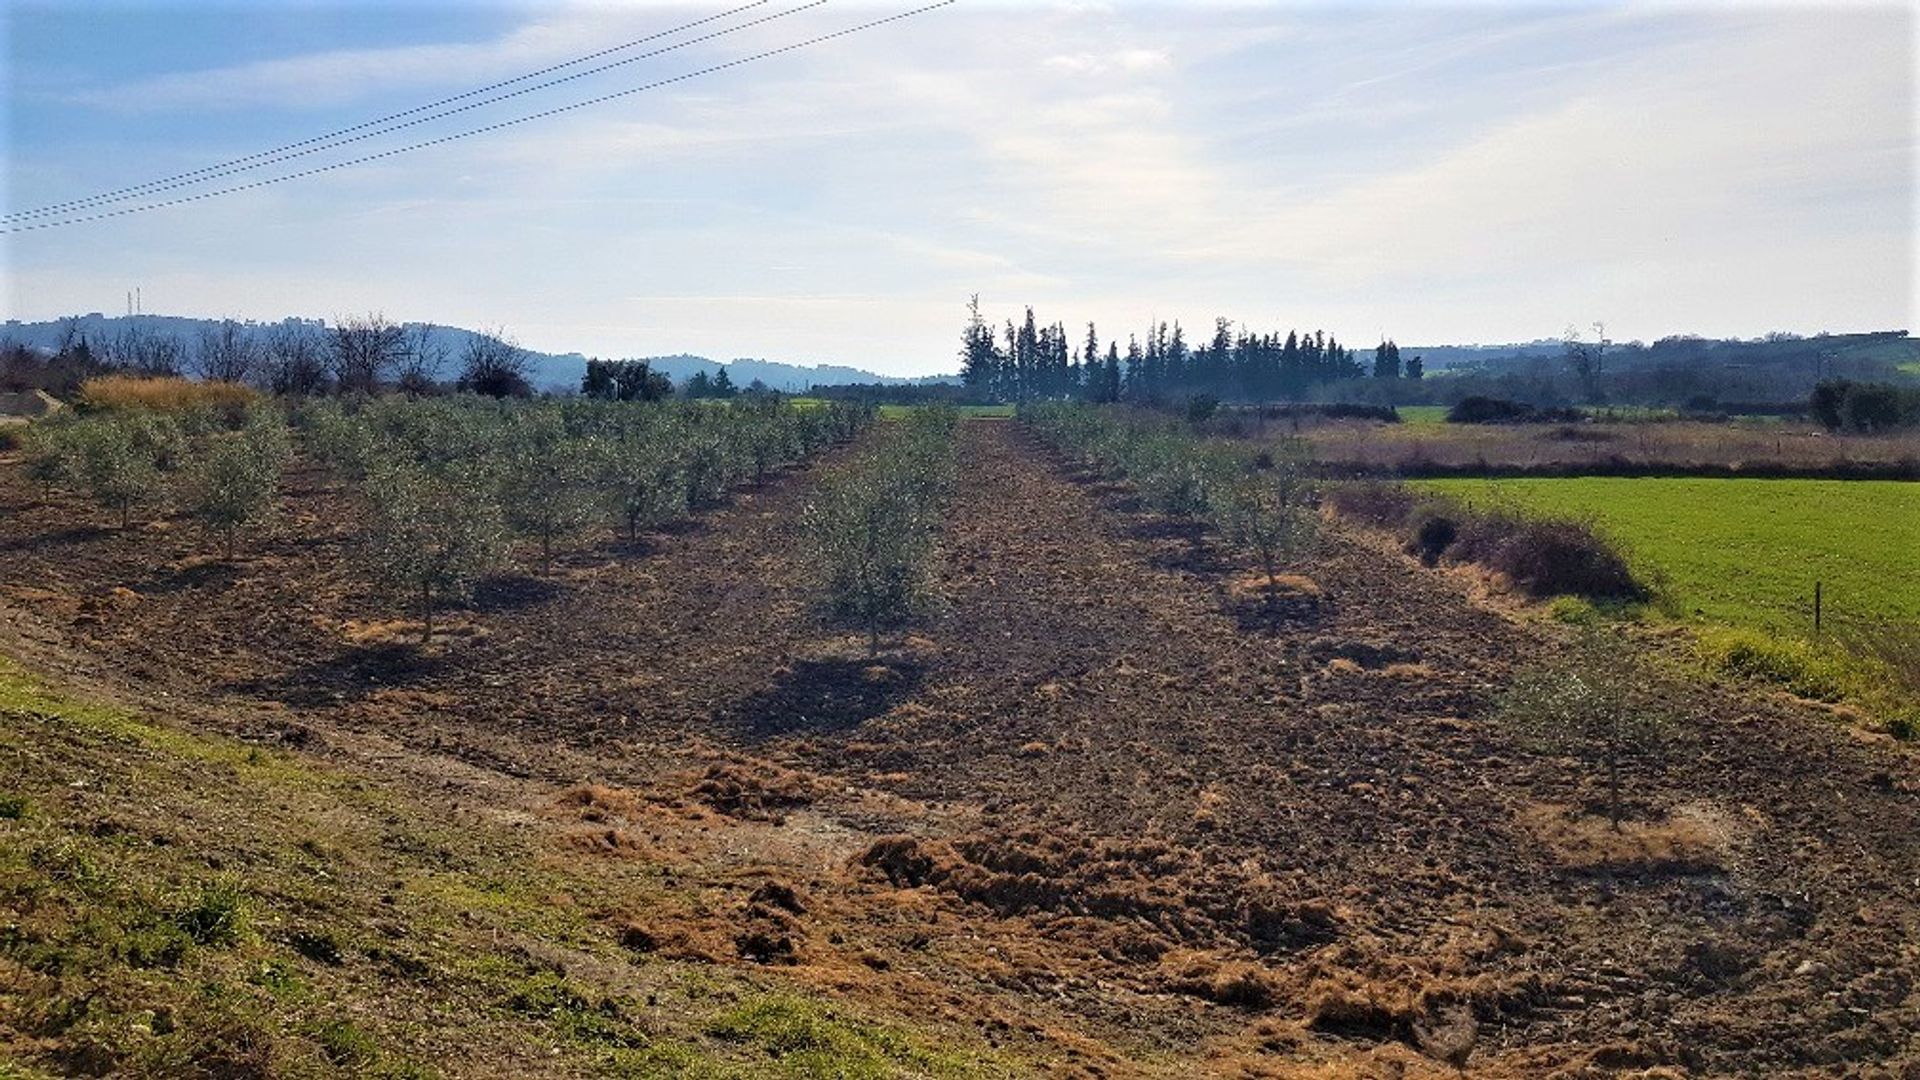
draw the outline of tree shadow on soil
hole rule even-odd
[[[354,701],[383,690],[402,687],[442,671],[447,665],[446,655],[427,652],[412,642],[378,642],[351,646],[328,658],[301,665],[281,675],[232,683],[228,688],[250,695],[257,695],[295,706],[315,706]]]
[[[1252,593],[1244,596],[1226,596],[1224,600],[1225,609],[1241,631],[1273,636],[1318,625],[1326,613],[1326,602],[1322,598],[1283,594],[1270,597]]]
[[[1146,561],[1157,569],[1215,575],[1230,571],[1232,567],[1215,548],[1207,543],[1208,527],[1197,521],[1154,516],[1130,523],[1124,531],[1128,538],[1151,545]]]
[[[101,525],[87,524],[11,538],[0,539],[0,551],[13,551],[37,549],[94,541],[117,531]]]
[[[136,591],[145,594],[169,594],[201,589],[224,587],[233,583],[240,575],[240,566],[228,561],[216,561],[158,570],[149,578],[136,587]]]
[[[553,581],[525,574],[509,574],[488,578],[478,584],[466,606],[470,610],[484,614],[494,614],[531,608],[551,601],[563,593],[563,588]]]
[[[925,679],[925,665],[912,661],[861,658],[801,661],[770,687],[740,702],[726,717],[750,737],[764,739],[790,734],[827,734],[850,730],[883,714],[911,696]]]

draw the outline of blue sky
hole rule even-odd
[[[950,370],[969,293],[998,320],[1032,303],[1042,316],[1126,334],[1159,317],[1204,329],[1217,314],[1266,326],[1325,327],[1351,343],[1525,340],[1604,320],[1613,338],[1911,327],[1915,310],[1914,14],[1909,7],[1162,4],[962,2],[827,44],[496,133],[230,196],[105,221],[0,237],[5,314],[27,320],[122,307],[137,284],[150,312],[252,318],[382,311],[394,318],[505,328],[533,347],[619,356],[677,352],[852,363],[900,375]],[[17,212],[198,168],[408,108],[712,14],[730,6],[307,3],[8,4],[4,204]],[[556,89],[240,177],[275,175],[584,99],[788,43],[914,6],[838,0]],[[799,6],[783,0],[714,25],[723,27]]]

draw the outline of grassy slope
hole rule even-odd
[[[934,1048],[928,1038],[865,1020],[755,974],[628,953],[617,944],[605,907],[641,914],[675,884],[645,862],[565,859],[533,831],[419,802],[390,787],[300,755],[194,734],[53,694],[0,658],[0,1077],[107,1071],[128,1075],[328,1075],[939,1076],[1006,1075],[1008,1066]]]
[[[1813,582],[1821,581],[1829,617],[1920,622],[1920,576],[1915,575],[1915,552],[1920,549],[1920,484],[1887,481],[1607,478],[1438,480],[1416,484],[1476,503],[1511,502],[1526,510],[1595,519],[1637,565],[1652,568],[1666,578],[1682,611],[1709,621],[1788,634],[1810,633]]]

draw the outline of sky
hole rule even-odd
[[[0,235],[0,300],[9,319],[120,311],[136,286],[149,313],[264,319],[363,314],[506,331],[531,348],[616,357],[679,353],[849,364],[897,376],[952,371],[970,294],[996,323],[1023,313],[1120,337],[1166,319],[1205,335],[1219,316],[1259,328],[1324,328],[1350,344],[1524,342],[1602,323],[1611,339],[1911,328],[1916,311],[1915,12],[1913,6],[1129,3],[959,1],[915,16],[578,109],[305,177],[122,216]],[[13,215],[234,161],[615,47],[748,3],[498,4],[286,2],[14,3],[0,7],[5,93],[0,202]],[[910,9],[927,0],[774,0],[544,78],[629,59],[612,69],[449,116],[415,112],[419,125],[242,172],[93,208],[116,211],[385,152],[725,64]],[[0,227],[65,221],[55,214],[9,218]]]

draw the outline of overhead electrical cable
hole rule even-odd
[[[189,187],[271,165],[324,152],[478,109],[652,58],[821,6],[829,0],[813,0],[800,6],[552,80],[397,123],[369,122],[327,137],[313,139],[245,159],[250,164],[210,167],[169,180],[155,181],[130,189],[34,210],[0,215],[15,222],[68,214],[171,190]],[[435,106],[428,106],[407,111],[394,117],[414,114]],[[360,130],[375,124],[382,124],[374,130]],[[473,97],[474,91],[459,97]]]
[[[934,3],[689,72],[577,102],[376,153],[233,186],[155,202],[58,220],[0,227],[0,234],[16,234],[116,218],[200,201],[339,170],[527,123],[686,81],[803,49],[950,6],[958,0],[940,0]]]

